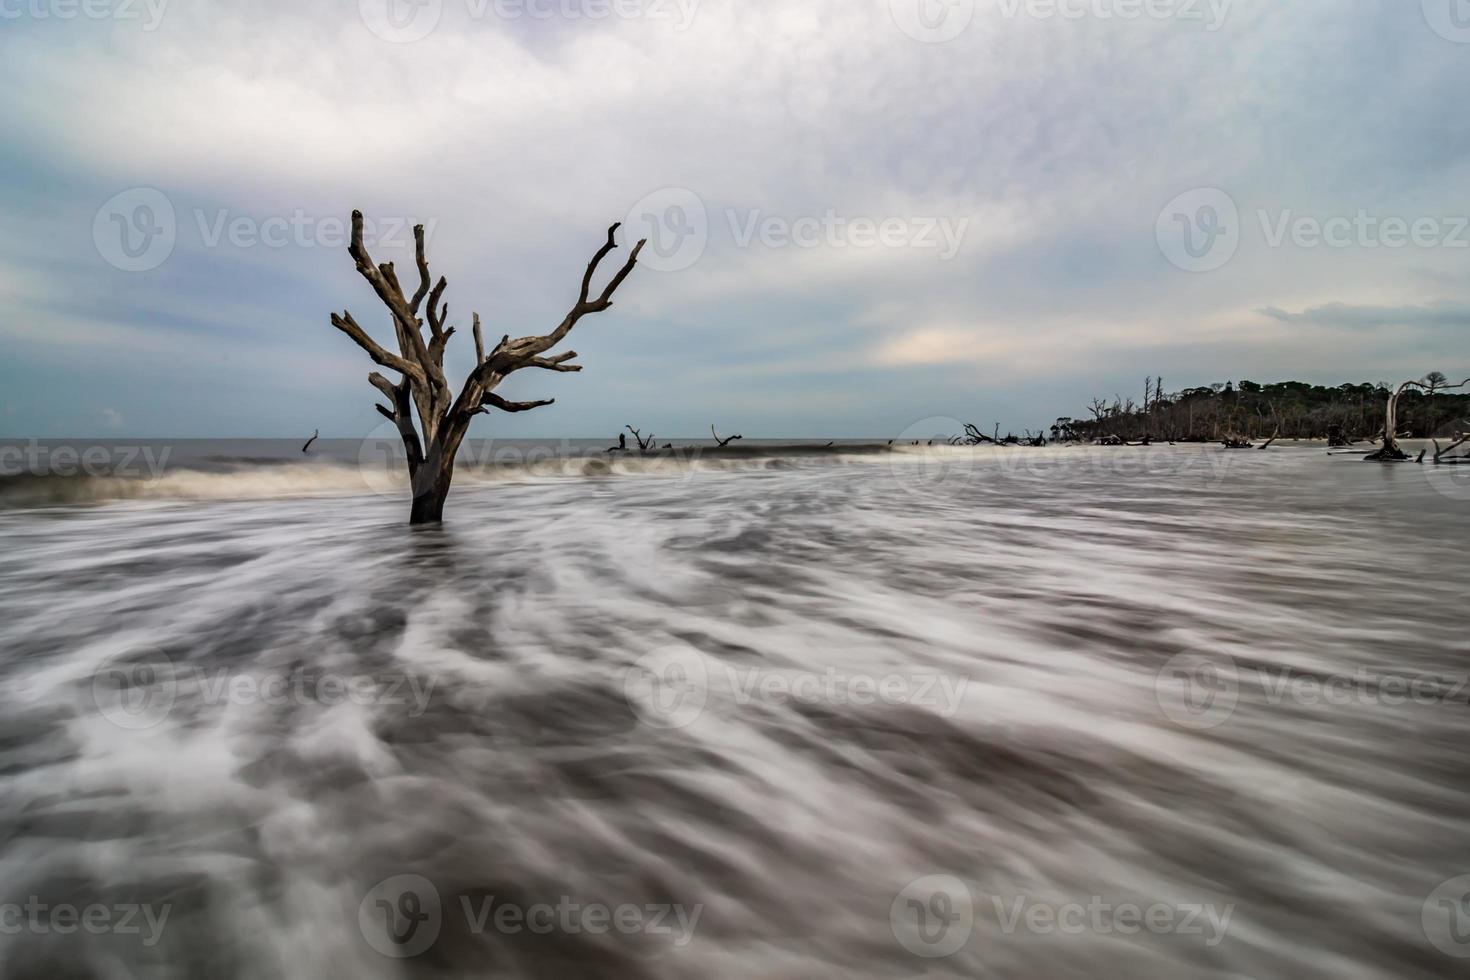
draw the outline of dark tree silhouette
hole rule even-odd
[[[632,271],[645,241],[638,242],[625,263],[598,295],[592,296],[592,279],[601,261],[616,248],[617,223],[609,228],[606,242],[587,264],[578,299],[557,327],[548,334],[512,339],[506,334],[492,350],[485,350],[478,313],[472,315],[477,364],[455,396],[442,368],[445,349],[456,328],[446,325],[448,306],[440,303],[447,284],[442,276],[433,285],[426,256],[423,225],[414,228],[418,285],[412,297],[406,297],[391,262],[375,265],[363,243],[363,214],[353,211],[350,250],[358,271],[391,313],[398,350],[397,354],[376,343],[346,310],[331,317],[332,324],[359,345],[375,363],[399,375],[397,383],[374,371],[368,379],[386,398],[389,406],[377,405],[377,410],[395,424],[404,446],[412,491],[411,524],[440,523],[453,476],[455,457],[474,417],[491,411],[522,412],[553,403],[554,399],[525,402],[509,402],[493,391],[508,375],[526,368],[578,373],[582,366],[570,362],[578,355],[571,350],[549,357],[541,356],[562,341],[583,316],[610,308],[613,294]],[[425,338],[419,312],[426,298],[429,336]]]
[[[731,442],[743,439],[743,436],[739,434],[723,439],[719,437],[713,424],[711,426],[712,435],[720,448],[728,446]]]

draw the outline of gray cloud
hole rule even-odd
[[[434,269],[447,275],[453,320],[479,310],[491,331],[534,331],[558,320],[607,224],[673,187],[693,191],[708,234],[696,262],[672,271],[640,268],[611,312],[577,329],[584,374],[528,381],[557,405],[492,424],[503,435],[602,434],[608,418],[644,420],[659,432],[696,434],[716,415],[753,434],[881,435],[937,413],[996,418],[1015,429],[1077,410],[1091,396],[1164,369],[1179,386],[1239,375],[1384,374],[1466,362],[1463,338],[1446,329],[1470,303],[1461,250],[1273,247],[1261,234],[1257,214],[1439,216],[1469,213],[1470,125],[1455,100],[1470,79],[1470,49],[1434,34],[1416,4],[1235,2],[1218,32],[1180,21],[1009,18],[983,2],[958,38],[928,45],[900,31],[887,0],[707,0],[664,17],[476,17],[483,4],[445,0],[436,30],[414,43],[390,44],[367,29],[354,2],[314,5],[260,0],[223,7],[173,0],[153,30],[88,20],[8,20],[0,37],[1,108],[0,199],[8,230],[0,242],[4,424],[20,435],[85,432],[110,407],[138,434],[295,433],[308,420],[327,434],[361,434],[377,425],[364,357],[327,325],[328,312],[348,306],[371,328],[386,324],[327,227],[357,207],[378,218],[429,221]],[[1240,209],[1240,248],[1221,269],[1196,275],[1171,266],[1154,236],[1161,207],[1192,187],[1221,187]],[[177,242],[156,269],[125,273],[104,261],[92,239],[98,207],[134,186],[161,190],[177,216]],[[1427,329],[1410,352],[1373,330],[1370,311],[1418,310],[1398,322]],[[273,221],[302,224],[277,246],[215,235],[222,217],[260,231]],[[745,233],[827,218],[845,222],[837,242]],[[925,220],[965,227],[952,259],[917,243]],[[864,222],[907,229],[883,245],[852,232]],[[378,258],[407,259],[387,242]]]

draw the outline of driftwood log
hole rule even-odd
[[[405,295],[392,263],[375,264],[363,243],[363,214],[354,210],[349,251],[359,272],[390,312],[398,351],[379,346],[347,310],[331,316],[331,323],[364,350],[375,363],[399,376],[396,382],[374,371],[368,381],[383,394],[389,404],[374,407],[394,424],[405,448],[412,492],[410,524],[440,523],[452,480],[456,455],[474,417],[491,411],[522,412],[553,403],[554,399],[512,403],[494,392],[507,376],[526,367],[559,372],[580,372],[575,350],[545,357],[586,315],[609,309],[613,295],[633,269],[646,240],[636,244],[624,265],[594,297],[591,283],[601,261],[616,248],[617,223],[608,228],[606,241],[587,265],[577,301],[556,328],[546,334],[511,339],[508,333],[488,352],[483,342],[479,314],[472,314],[476,363],[457,395],[451,389],[443,367],[445,349],[456,328],[447,325],[448,305],[441,303],[447,284],[442,276],[434,283],[426,257],[423,225],[414,228],[418,284],[411,297]],[[421,308],[425,309],[429,334],[425,337]]]
[[[1447,459],[1464,459],[1468,457],[1449,457],[1450,453],[1470,440],[1470,431],[1458,433],[1454,441],[1442,449],[1437,439],[1432,440],[1435,450],[1433,462],[1438,464]],[[1465,425],[1470,425],[1470,419],[1463,420]]]

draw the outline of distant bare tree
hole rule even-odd
[[[433,285],[426,257],[423,225],[414,228],[418,285],[412,297],[406,297],[391,262],[375,265],[363,242],[363,215],[354,210],[349,252],[362,276],[391,313],[398,350],[397,354],[376,343],[346,310],[331,317],[332,324],[359,345],[375,363],[400,375],[397,383],[374,371],[368,380],[388,399],[388,407],[377,405],[377,410],[395,424],[405,449],[412,491],[410,524],[440,523],[453,476],[455,457],[474,417],[491,411],[522,412],[553,403],[554,399],[511,403],[493,391],[508,375],[525,368],[578,373],[582,366],[570,363],[577,355],[571,350],[549,357],[541,356],[564,339],[583,316],[608,310],[614,293],[631,272],[646,241],[640,241],[600,294],[592,296],[592,279],[601,261],[616,248],[617,223],[609,228],[606,241],[586,267],[578,300],[556,328],[547,334],[512,339],[506,334],[492,350],[485,351],[478,314],[472,315],[477,364],[455,396],[442,369],[445,349],[456,328],[446,325],[448,306],[440,303],[447,284],[442,276]],[[418,313],[426,298],[429,335],[426,339]]]
[[[1419,381],[1406,381],[1390,392],[1386,407],[1382,448],[1364,458],[1371,461],[1405,461],[1409,459],[1399,446],[1397,441],[1398,427],[1398,401],[1408,388],[1417,388],[1432,394],[1436,391],[1454,389],[1470,385],[1470,379],[1452,385],[1446,383],[1443,375],[1438,372],[1434,372]]]

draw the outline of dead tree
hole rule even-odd
[[[1280,415],[1273,401],[1270,406],[1276,424],[1273,433],[1266,442],[1257,448],[1261,450],[1267,449],[1280,437],[1282,425]]]
[[[1441,449],[1437,439],[1432,440],[1435,450],[1433,462],[1439,465],[1442,461],[1457,462],[1470,458],[1470,456],[1449,457],[1450,453],[1470,440],[1470,431],[1457,433],[1454,441],[1449,445]],[[1470,419],[1466,419],[1465,424],[1470,425]]]
[[[983,444],[1001,445],[1003,444],[998,435],[998,423],[996,424],[994,436],[987,436],[973,423],[965,423],[965,436],[957,437],[954,444],[976,446]]]
[[[1368,461],[1396,462],[1409,461],[1408,457],[1399,446],[1397,440],[1397,411],[1399,399],[1405,391],[1412,387],[1428,392],[1432,395],[1435,391],[1459,388],[1470,384],[1470,378],[1455,385],[1444,384],[1435,379],[1426,378],[1418,381],[1406,381],[1390,394],[1386,405],[1383,444],[1379,450],[1363,458]]]
[[[349,250],[358,271],[391,313],[398,353],[377,344],[346,310],[331,317],[332,324],[359,345],[375,363],[399,375],[397,383],[374,371],[368,379],[386,398],[389,406],[374,406],[395,425],[406,451],[412,496],[410,524],[440,523],[452,480],[456,455],[475,416],[495,410],[519,413],[554,403],[554,399],[512,403],[493,391],[508,375],[526,368],[579,373],[581,365],[570,363],[577,355],[571,350],[550,357],[542,356],[562,341],[583,316],[610,308],[613,294],[632,271],[645,241],[640,241],[600,294],[592,295],[592,279],[601,261],[616,248],[617,223],[609,228],[606,241],[587,265],[578,299],[557,327],[548,334],[514,339],[505,334],[492,350],[485,350],[478,313],[472,315],[477,364],[455,396],[443,369],[444,351],[456,328],[446,325],[448,306],[440,303],[447,285],[443,276],[433,283],[426,258],[423,226],[414,229],[418,285],[411,298],[405,295],[391,262],[375,265],[363,242],[363,215],[354,210]],[[418,314],[426,299],[429,337]]]
[[[626,426],[629,432],[633,434],[637,443],[640,453],[646,453],[655,448],[654,442],[655,436],[651,433],[646,440],[641,436],[640,431],[630,426]]]
[[[711,426],[712,435],[720,448],[724,448],[734,441],[743,439],[743,436],[739,434],[734,435],[725,439],[721,439],[718,435],[713,424]]]

